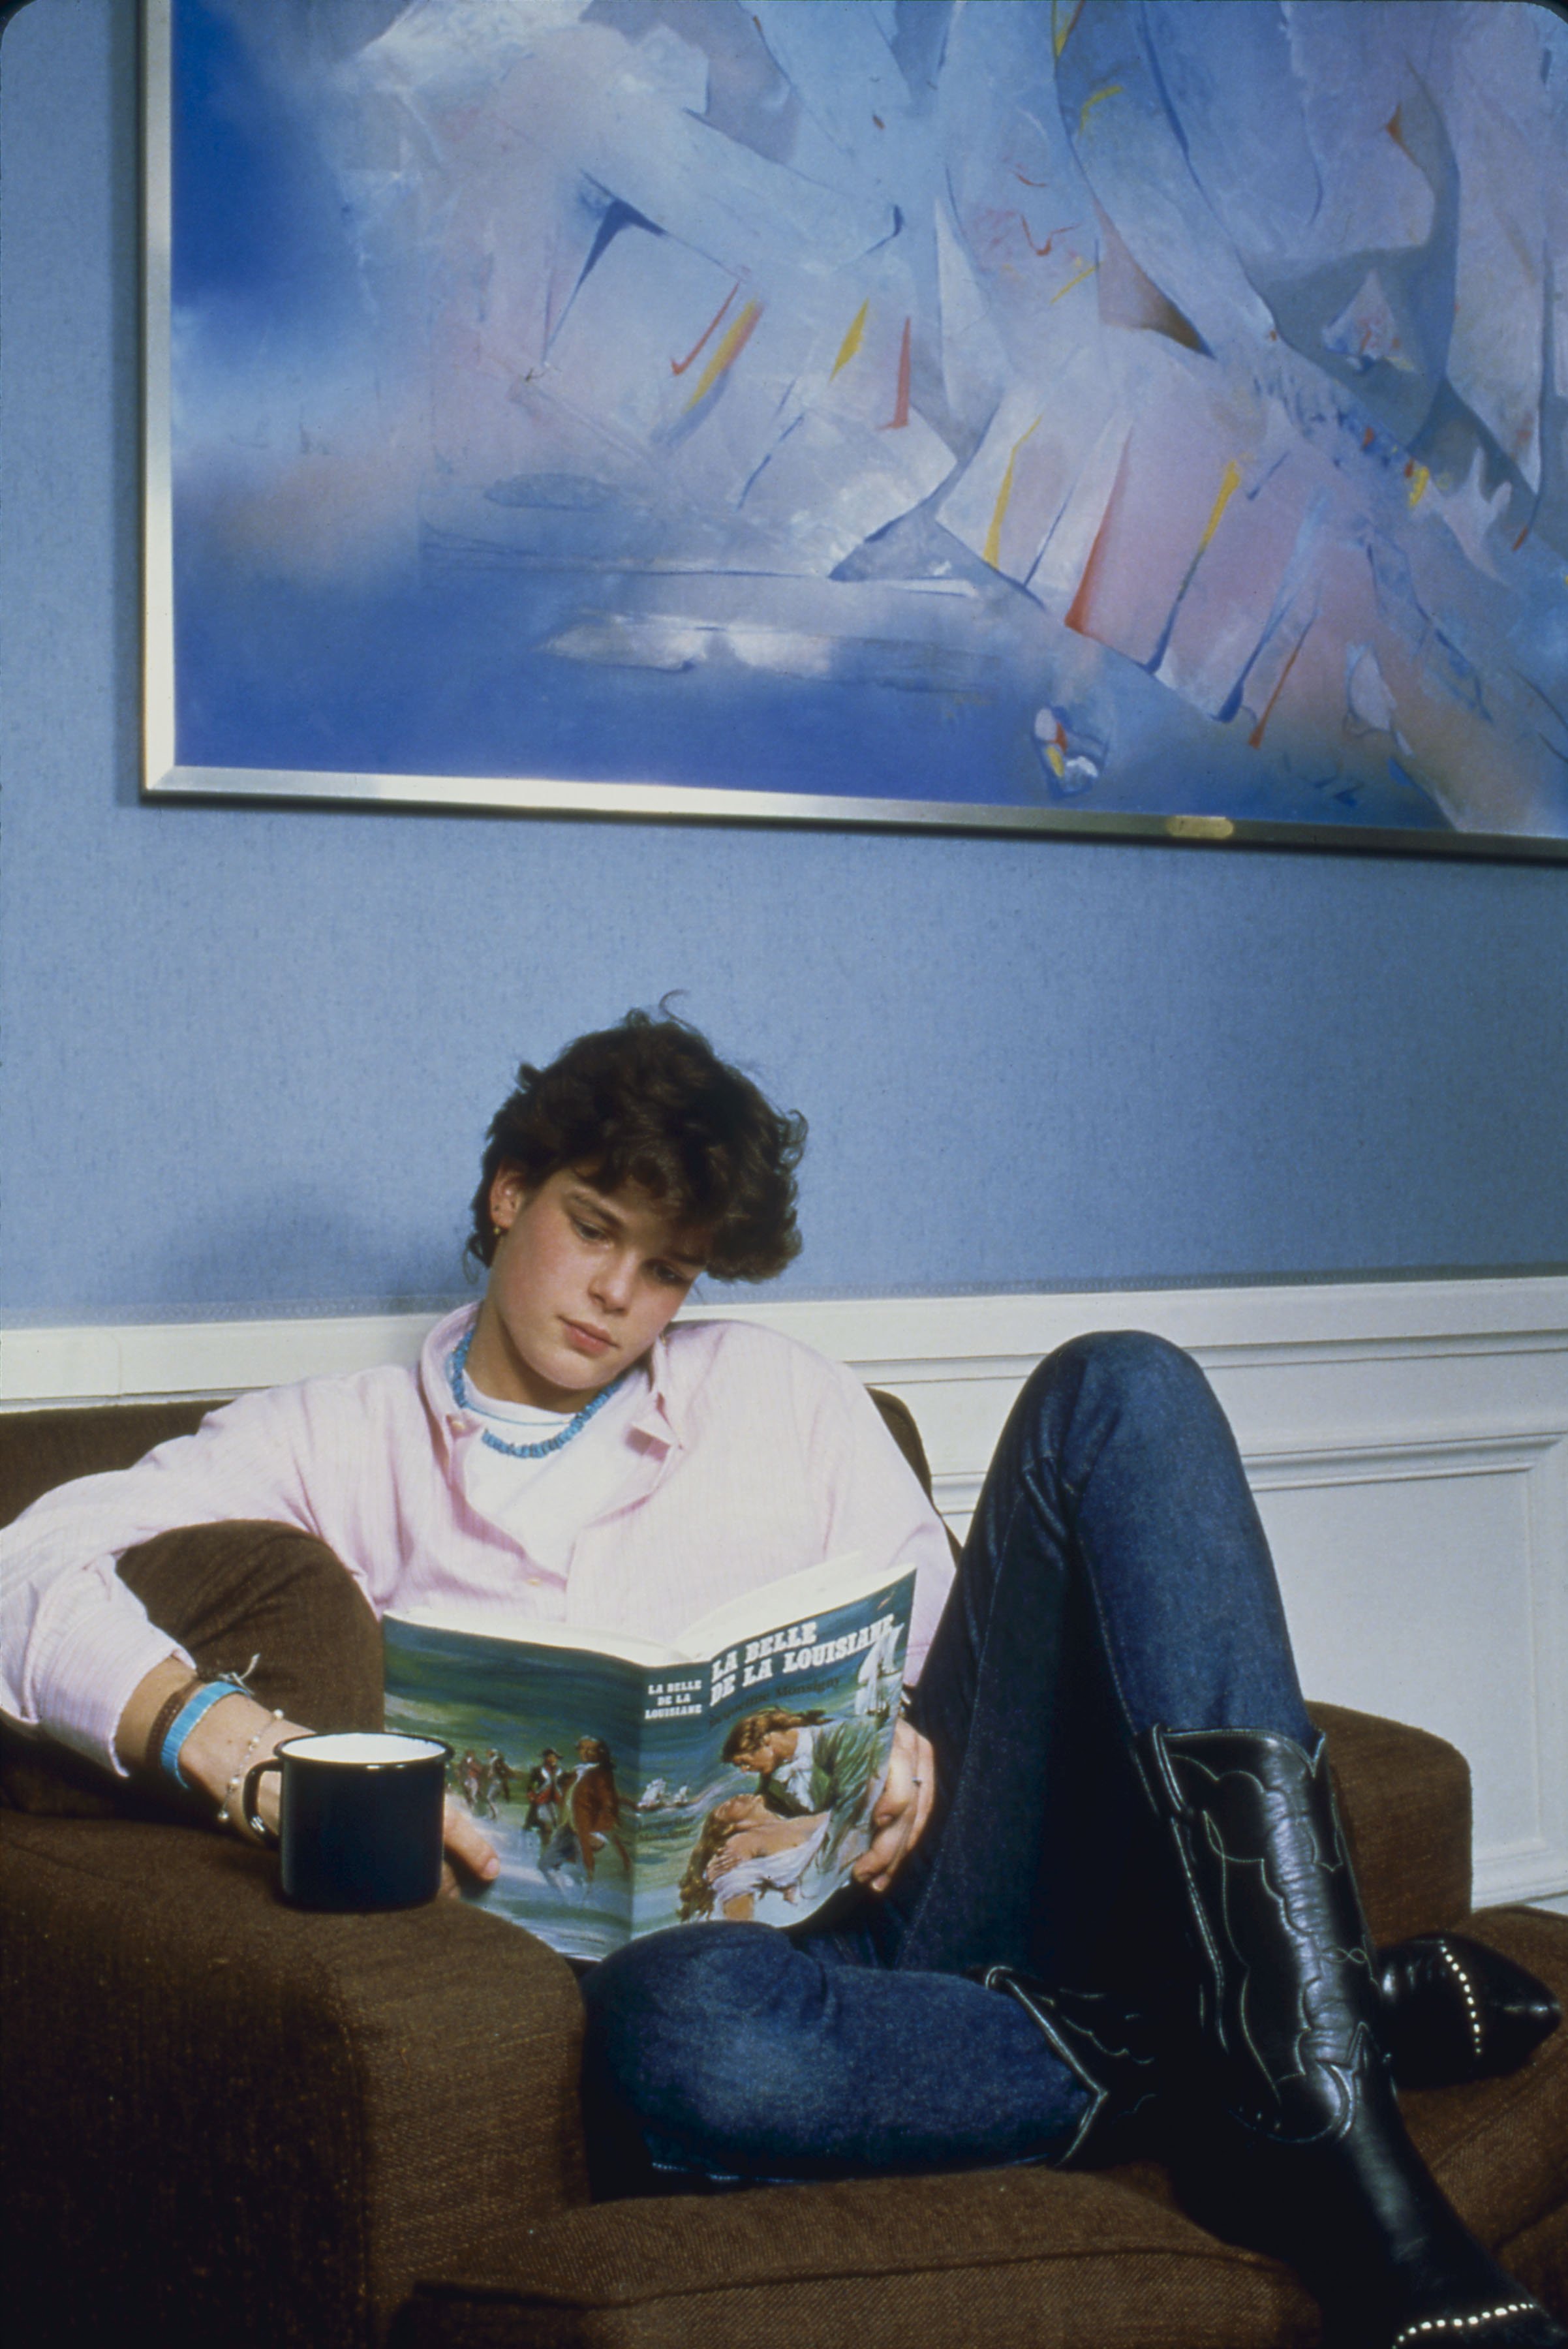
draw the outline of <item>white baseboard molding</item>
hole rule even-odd
[[[1568,1901],[1568,1278],[1537,1278],[1184,1290],[791,1301],[691,1309],[700,1316],[753,1319],[798,1337],[907,1397],[926,1436],[940,1507],[961,1534],[1008,1408],[1033,1362],[1086,1328],[1148,1328],[1191,1350],[1209,1372],[1234,1424],[1276,1558],[1308,1692],[1433,1728],[1466,1752],[1475,1778],[1477,1901]],[[429,1314],[5,1330],[0,1336],[0,1409],[210,1395],[417,1358]]]

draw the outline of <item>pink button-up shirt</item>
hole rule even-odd
[[[945,1532],[857,1378],[807,1347],[753,1324],[691,1321],[671,1326],[651,1349],[647,1401],[619,1437],[631,1457],[612,1505],[580,1529],[563,1571],[551,1571],[469,1499],[469,1469],[483,1423],[455,1404],[445,1365],[474,1308],[462,1309],[430,1332],[417,1370],[390,1367],[250,1394],[212,1413],[195,1434],[165,1443],[129,1470],[78,1480],[45,1495],[0,1536],[0,1710],[116,1768],[114,1736],[125,1703],[143,1676],[177,1649],[116,1576],[118,1556],[156,1534],[184,1525],[257,1518],[301,1527],[334,1549],[378,1612],[428,1602],[675,1640],[682,1627],[730,1598],[842,1551],[860,1550],[867,1563],[919,1568],[909,1677],[917,1676],[953,1576]]]

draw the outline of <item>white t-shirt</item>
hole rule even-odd
[[[584,1427],[558,1450],[535,1459],[521,1458],[482,1441],[472,1452],[467,1491],[472,1504],[552,1573],[566,1578],[578,1532],[608,1511],[630,1480],[637,1460],[625,1444],[626,1431],[648,1402],[649,1381],[646,1367],[639,1364],[625,1374],[608,1398]],[[503,1444],[530,1445],[548,1442],[561,1433],[576,1416],[491,1397],[479,1390],[465,1371],[463,1383],[468,1405]]]

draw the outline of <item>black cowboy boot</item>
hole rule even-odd
[[[1441,2349],[1460,2339],[1486,2349],[1568,2349],[1568,2334],[1471,2238],[1421,2161],[1404,2129],[1380,2033],[1381,1999],[1374,1957],[1333,1797],[1324,1742],[1312,1757],[1290,1739],[1236,1731],[1168,1732],[1157,1727],[1137,1742],[1146,1788],[1168,1837],[1197,1958],[1200,2027],[1189,2118],[1174,2158],[1195,2209],[1218,2230],[1289,2260],[1323,2303],[1334,2349]]]
[[[1505,2075],[1520,2067],[1561,2021],[1561,2005],[1548,1987],[1500,1952],[1457,1933],[1419,1935],[1379,1951],[1376,1960],[1384,2041],[1399,2087],[1448,2085]]]
[[[1150,2149],[1151,2127],[1157,2110],[1158,2046],[1156,2028],[1147,2014],[1110,1994],[1055,1987],[1002,1964],[969,1969],[972,1980],[1011,1997],[1025,2011],[1053,2050],[1090,2094],[1091,2102],[1070,2142],[1049,2157],[1052,2168],[1080,2167],[1133,2159]]]

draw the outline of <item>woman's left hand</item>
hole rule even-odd
[[[900,1719],[896,1727],[886,1785],[871,1816],[875,1839],[850,1872],[855,1880],[876,1893],[886,1892],[924,1831],[934,1800],[936,1776],[934,1754],[930,1744],[906,1720]]]
[[[449,1795],[444,1806],[443,1831],[444,1858],[440,1897],[456,1899],[467,1884],[491,1882],[498,1873],[499,1862],[493,1848],[479,1830],[464,1805]]]

